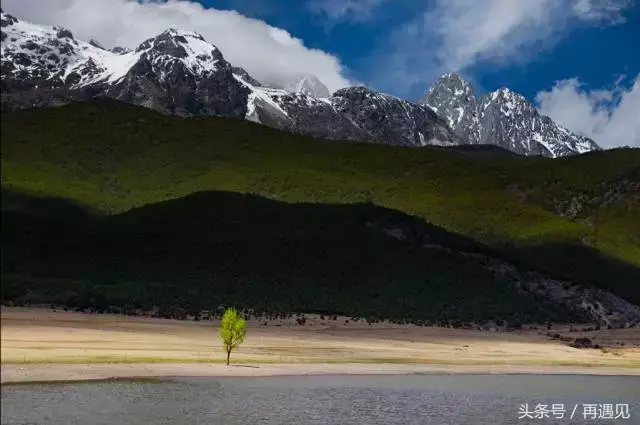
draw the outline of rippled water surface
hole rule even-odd
[[[219,424],[223,425],[268,424],[280,425],[343,424],[367,425],[462,424],[539,424],[544,423],[567,424],[640,424],[640,378],[629,377],[497,375],[408,375],[404,376],[351,376],[171,379],[155,382],[127,381],[61,384],[8,385],[2,388],[2,424],[110,425],[121,424]],[[628,404],[630,419],[583,419],[584,404]],[[522,404],[528,404],[531,411],[538,405],[562,404],[566,412],[563,419],[518,419]],[[568,418],[577,404],[573,419]]]

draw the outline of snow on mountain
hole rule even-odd
[[[41,90],[45,88],[64,88],[74,95],[79,92],[89,92],[93,95],[107,96],[153,108],[166,113],[182,115],[211,115],[244,116],[248,91],[234,79],[231,65],[225,61],[220,51],[196,32],[173,29],[169,29],[142,42],[135,50],[129,51],[122,49],[111,51],[105,49],[96,42],[90,43],[75,39],[70,31],[61,28],[36,25],[2,13],[2,75],[3,83],[19,81],[21,86],[30,85]]]
[[[216,47],[209,43],[198,33],[173,29],[168,29],[159,35],[143,42],[134,52],[128,53],[118,57],[127,57],[135,60],[147,56],[154,66],[168,68],[180,64],[194,76],[203,76],[218,71],[218,61],[224,61],[221,53]],[[120,77],[114,76],[112,80]]]
[[[358,123],[358,126],[374,136],[373,140],[386,140],[389,144],[409,146],[422,146],[434,144],[447,146],[462,144],[462,140],[455,136],[445,121],[440,118],[429,108],[419,105],[363,87],[351,87],[338,90],[329,99],[333,107],[341,114],[347,117],[350,121]]]
[[[95,41],[87,42],[77,39],[65,28],[35,25],[2,12],[1,74],[3,87],[3,108],[54,106],[72,100],[106,96],[158,110],[163,113],[186,116],[211,115],[240,117],[284,130],[321,138],[368,141],[386,144],[418,147],[428,145],[493,144],[518,153],[529,155],[561,156],[589,151],[598,148],[591,140],[576,135],[557,125],[549,118],[538,114],[534,107],[521,96],[505,88],[478,99],[469,84],[456,74],[445,74],[419,105],[362,87],[343,88],[330,95],[328,89],[313,74],[296,77],[286,88],[273,88],[259,82],[243,69],[227,62],[218,48],[195,32],[175,29],[169,29],[144,41],[134,50],[119,48],[108,50]]]
[[[208,42],[197,32],[169,29],[154,37],[147,39],[132,52],[118,55],[113,53],[101,74],[93,79],[90,83],[93,87],[100,87],[104,95],[155,109],[166,113],[186,116],[199,115],[213,115],[243,117],[246,113],[246,99],[250,91],[235,79],[233,66],[226,61],[218,48]]]
[[[301,75],[285,87],[285,90],[295,93],[304,94],[317,98],[327,98],[331,95],[328,89],[315,75]]]
[[[480,128],[478,116],[475,112],[477,105],[477,101],[473,89],[470,84],[463,79],[458,74],[452,73],[447,73],[442,76],[437,84],[430,88],[425,97],[421,100],[420,104],[430,107],[433,111],[446,120],[451,128],[459,135],[463,134],[465,139],[472,143],[479,143],[480,137]]]
[[[97,68],[113,54],[91,44],[75,39],[70,31],[57,27],[44,27],[19,20],[8,14],[2,13],[0,18],[2,27],[2,38],[1,49],[3,78],[9,76],[23,80],[31,79],[47,83],[53,87],[65,85],[68,77],[74,70],[83,67],[90,67]]]
[[[241,79],[243,83],[247,83],[253,87],[264,87],[264,85],[252,77],[246,70],[241,67],[233,66],[232,71],[235,76]]]
[[[14,64],[8,74],[18,78],[37,77],[48,82],[53,86],[66,85],[77,88],[98,83],[114,83],[120,80],[143,58],[149,58],[155,66],[172,66],[180,62],[191,74],[202,74],[216,71],[216,64],[221,57],[220,52],[212,45],[206,42],[202,36],[194,32],[169,29],[158,36],[145,41],[134,51],[117,50],[117,53],[104,49],[95,39],[88,43],[74,38],[70,31],[55,27],[50,28],[19,20],[2,12],[2,62]]]
[[[261,114],[274,114],[279,115],[284,119],[289,118],[288,114],[281,106],[278,101],[278,96],[289,93],[283,90],[261,87],[257,81],[252,79],[247,72],[241,69],[234,73],[234,78],[244,86],[250,90],[247,100],[247,105],[245,119],[262,124]]]
[[[517,153],[527,155],[540,155],[554,157],[584,153],[599,148],[592,140],[575,134],[554,122],[551,118],[539,114],[536,108],[521,95],[503,87],[478,99],[469,83],[456,73],[449,73],[443,75],[434,86],[430,88],[420,103],[429,107],[448,122],[455,134],[473,144],[492,144]]]
[[[397,98],[373,91],[365,87],[352,87],[339,90],[330,97],[318,98],[303,92],[292,92],[287,90],[253,86],[238,75],[234,76],[251,91],[248,99],[246,119],[289,131],[321,138],[333,139],[374,141],[385,144],[420,147],[430,144],[448,146],[460,144],[460,140],[455,136],[446,124],[430,109]]]

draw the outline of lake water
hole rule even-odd
[[[1,421],[3,425],[34,424],[77,425],[167,424],[274,425],[338,425],[406,425],[423,424],[446,425],[550,423],[559,424],[640,424],[640,378],[630,377],[498,375],[429,375],[379,376],[348,376],[168,379],[160,381],[124,381],[60,384],[32,384],[2,386]],[[587,416],[584,420],[585,404],[612,404],[613,416],[624,411],[623,406],[616,412],[616,405],[628,405],[629,419],[591,419],[591,407],[586,407]],[[518,418],[525,413],[522,404],[528,404],[528,410],[534,412],[537,404],[547,404],[550,418]],[[595,407],[597,414],[608,415],[608,408]],[[563,418],[559,418],[561,406],[565,410]],[[574,419],[569,418],[576,405]],[[545,409],[537,409],[543,415]]]

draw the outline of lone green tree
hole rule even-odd
[[[220,331],[220,335],[223,342],[224,348],[227,354],[226,363],[228,366],[230,362],[230,357],[232,350],[237,349],[242,342],[244,342],[246,335],[246,322],[238,313],[236,309],[232,308],[226,309],[221,322]]]

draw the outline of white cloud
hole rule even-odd
[[[557,15],[559,2],[552,0],[521,1],[503,0],[475,1],[471,3],[467,0],[450,0],[441,4],[435,11],[425,14],[425,25],[435,30],[436,34],[443,41],[436,54],[439,61],[446,69],[459,70],[479,59],[508,57],[518,53],[526,45],[549,36],[553,32],[552,19]]]
[[[618,146],[631,146],[640,147],[640,74],[638,74],[631,88],[625,89],[619,85],[621,79],[617,80],[612,89],[595,90],[591,91],[584,89],[579,80],[575,78],[558,81],[550,91],[539,92],[536,97],[540,112],[550,117],[574,132],[591,138],[604,148],[610,148]]]
[[[300,74],[310,73],[315,75],[332,91],[350,84],[344,76],[344,70],[338,58],[323,51],[306,47],[302,41],[284,30],[270,26],[263,21],[249,18],[234,11],[224,11],[204,7],[195,1],[183,0],[169,0],[165,2],[150,0],[139,1],[125,0],[3,0],[2,5],[5,11],[35,23],[68,27],[79,38],[88,40],[93,37],[106,47],[119,46],[134,47],[144,40],[172,27],[196,31],[203,35],[207,40],[219,47],[228,61],[235,65],[243,67],[258,80],[284,85]]]
[[[370,18],[375,9],[384,2],[389,0],[311,0],[308,5],[310,11],[316,13],[322,14],[329,22],[334,22],[346,20],[359,21],[366,20]]]
[[[573,5],[573,9],[576,15],[581,19],[589,21],[608,21],[612,23],[621,23],[626,21],[623,15],[624,9],[629,6],[630,0],[576,0]]]
[[[381,84],[397,91],[407,90],[417,83],[423,82],[430,83],[444,72],[464,70],[481,61],[490,61],[498,66],[508,63],[525,63],[538,52],[551,46],[563,35],[576,25],[609,25],[621,22],[623,12],[629,4],[628,0],[482,0],[437,0],[432,8],[427,8],[420,16],[395,31],[385,51],[375,57],[374,62],[378,64],[377,73],[372,79],[375,84]]]

